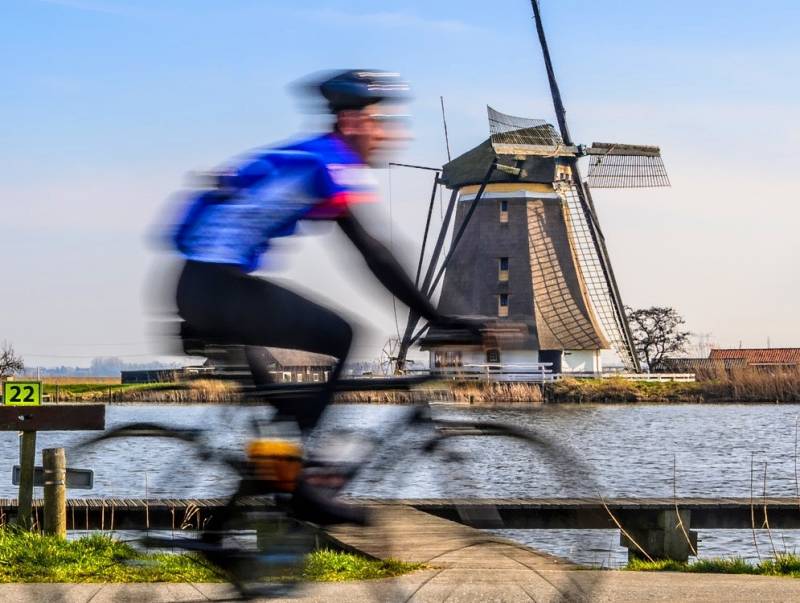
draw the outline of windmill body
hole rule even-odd
[[[438,329],[430,329],[420,345],[431,353],[431,368],[444,370],[486,363],[501,367],[547,363],[555,373],[601,373],[601,351],[612,348],[631,371],[637,368],[624,314],[586,185],[578,176],[577,158],[589,156],[589,181],[605,187],[633,187],[669,185],[657,147],[600,143],[579,147],[565,144],[553,127],[545,122],[502,114],[489,107],[491,138],[444,165],[440,182],[456,193],[455,230],[464,234],[448,256],[439,305],[441,313],[488,318],[522,327],[524,335],[501,347],[461,345]]]
[[[515,175],[499,170],[494,172],[464,232],[464,236],[448,263],[438,308],[445,314],[480,316],[526,325],[527,336],[500,350],[448,343],[437,330],[432,330],[422,342],[422,348],[431,351],[431,367],[445,368],[488,363],[512,366],[548,362],[555,372],[599,372],[601,368],[600,350],[610,347],[593,312],[579,264],[564,183],[571,179],[571,168],[562,157],[497,155],[489,139],[443,166],[442,183],[458,192],[455,220],[456,230],[463,224],[480,182],[492,161],[497,157],[500,165],[510,165],[521,171]]]

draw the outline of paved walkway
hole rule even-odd
[[[561,602],[582,601],[602,603],[680,603],[786,603],[800,601],[800,580],[789,578],[774,578],[750,576],[620,572],[564,571],[532,575],[526,572],[502,571],[468,571],[446,570],[442,572],[426,571],[394,580],[364,583],[327,584],[309,585],[293,597],[276,600],[297,603],[388,603],[401,602],[418,603]],[[215,584],[142,584],[102,585],[80,584],[12,584],[0,586],[0,602],[87,603],[201,602],[230,600],[232,594],[228,586]]]
[[[488,533],[405,506],[380,505],[372,508],[374,522],[368,527],[344,526],[329,530],[328,534],[339,547],[379,559],[391,558],[414,563],[423,563],[442,569],[475,570],[479,569],[498,570],[517,570],[521,569],[554,571],[579,568],[565,560],[527,548],[513,541],[492,536]]]

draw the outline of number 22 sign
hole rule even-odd
[[[39,381],[5,381],[3,384],[3,405],[9,405],[22,406],[41,405],[42,399],[42,383]]]

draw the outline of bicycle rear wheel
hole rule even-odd
[[[351,496],[388,513],[383,530],[374,528],[374,538],[385,540],[372,549],[410,560],[426,562],[440,571],[421,592],[446,588],[456,600],[461,587],[483,580],[488,569],[504,572],[502,585],[486,583],[486,597],[514,599],[513,593],[550,601],[590,601],[603,578],[601,572],[576,572],[580,567],[564,559],[532,550],[508,539],[521,537],[510,522],[509,504],[516,499],[559,495],[579,489],[593,495],[600,491],[594,479],[592,468],[582,461],[576,450],[535,429],[524,429],[493,420],[489,411],[460,409],[437,412],[430,420],[412,421],[408,429],[388,442],[350,491]],[[464,585],[453,584],[451,575],[459,575]],[[429,518],[431,514],[448,522],[437,523]],[[426,512],[429,516],[415,515],[411,510]],[[416,546],[420,551],[416,558],[410,553]],[[369,543],[369,536],[360,540]]]

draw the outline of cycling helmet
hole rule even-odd
[[[376,70],[360,69],[362,70],[346,70],[324,78],[316,84],[319,93],[327,100],[330,110],[334,112],[351,109],[360,109],[371,104],[383,101],[399,101],[407,98],[409,88],[407,83],[403,81],[398,73]]]

